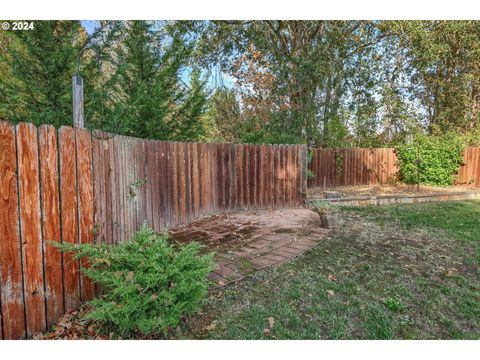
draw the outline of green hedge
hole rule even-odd
[[[417,183],[417,167],[420,166],[420,184],[443,186],[453,185],[459,169],[462,164],[463,158],[462,154],[465,146],[462,138],[453,134],[448,134],[440,136],[426,136],[418,133],[414,138],[414,144],[410,145],[402,144],[397,146],[397,155],[400,171],[400,178],[402,182],[409,184],[413,184]],[[416,162],[417,158],[421,160],[418,166]]]

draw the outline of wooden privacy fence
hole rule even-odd
[[[158,231],[165,227],[183,224],[206,215],[230,210],[283,208],[302,204],[306,186],[306,146],[176,143],[144,140],[95,132],[93,136],[88,130],[63,127],[58,130],[48,125],[37,128],[31,124],[21,123],[15,127],[5,122],[0,122],[0,318],[2,339],[19,339],[47,329],[68,309],[77,308],[82,301],[91,299],[96,293],[95,285],[80,273],[81,263],[69,254],[61,254],[49,241],[80,243],[104,242],[112,244],[126,239],[145,222]]]
[[[394,148],[360,148],[338,149],[312,149],[313,153],[309,168],[313,172],[313,176],[308,181],[308,187],[329,187],[355,185],[367,185],[388,184],[391,180],[395,180],[398,176],[397,156]],[[459,170],[456,182],[457,185],[471,185],[475,187],[480,187],[480,147],[469,147],[464,150],[463,157],[463,164]]]
[[[93,219],[92,142],[90,132],[84,129],[62,128],[58,132],[51,126],[42,126],[38,129],[31,124],[22,123],[15,128],[7,123],[0,123],[0,295],[2,334],[3,339],[19,339],[44,330],[55,322],[65,309],[78,307],[81,301],[91,299],[96,291],[93,283],[79,273],[80,262],[68,254],[63,255],[46,241],[57,241],[87,243],[93,242]]]
[[[463,157],[463,164],[459,171],[457,180],[457,184],[462,185],[472,185],[475,187],[480,187],[480,147],[469,147],[464,150]]]
[[[329,187],[353,185],[363,185],[386,184],[391,180],[395,179],[398,169],[396,163],[397,159],[394,148],[360,148],[332,149],[321,148],[317,149],[312,149],[313,155],[308,168],[313,172],[313,177],[307,180],[310,187]]]
[[[95,218],[99,238],[107,243],[113,243],[127,239],[145,221],[155,230],[187,223],[199,218],[219,212],[252,209],[271,209],[297,206],[303,204],[303,196],[306,186],[306,147],[297,145],[258,145],[187,143],[154,141],[121,136],[110,137],[106,134],[94,133],[93,145],[94,171],[95,195]]]

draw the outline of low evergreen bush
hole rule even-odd
[[[92,310],[85,315],[86,319],[100,321],[104,326],[104,330],[111,331],[121,336],[143,335],[155,333],[166,334],[177,325],[184,316],[192,315],[199,310],[206,297],[208,289],[207,275],[214,269],[213,254],[199,255],[200,244],[193,242],[175,248],[168,243],[168,233],[157,234],[145,225],[134,235],[132,240],[114,246],[103,244],[55,244],[63,251],[73,252],[77,258],[87,258],[90,265],[81,271],[104,289],[104,293],[101,297],[91,300]]]

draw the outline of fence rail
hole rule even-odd
[[[306,190],[306,147],[297,145],[259,145],[180,143],[152,141],[64,127],[57,130],[49,125],[36,128],[33,124],[21,123],[14,127],[5,121],[0,123],[0,339],[21,339],[47,329],[68,309],[78,308],[81,302],[92,298],[96,293],[95,285],[80,273],[81,263],[69,254],[61,254],[49,241],[80,243],[104,242],[111,244],[128,239],[145,221],[156,230],[183,224],[213,213],[246,209],[271,209],[297,206],[303,203],[303,195]]]

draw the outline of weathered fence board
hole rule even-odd
[[[19,234],[18,199],[16,146],[15,141],[15,132],[13,126],[4,122],[0,122],[0,236],[0,271],[1,315],[4,339],[20,339],[26,336],[22,274],[21,244]]]
[[[38,331],[42,331],[46,326],[43,261],[43,245],[41,231],[39,172],[38,145],[37,129],[32,124],[20,123],[17,127],[18,181],[19,185],[20,231],[22,242],[22,249],[25,307],[31,310],[26,315],[26,325],[27,335],[31,335]]]
[[[92,159],[92,144],[91,135],[89,131],[85,129],[76,129],[77,176],[78,198],[79,243],[84,244],[89,244],[93,243],[94,217],[93,203],[94,199],[93,190]],[[94,296],[95,292],[95,287],[92,281],[81,273],[80,280],[80,297],[81,301],[91,300]],[[88,262],[83,258],[79,264],[83,267],[88,267]]]
[[[49,243],[49,241],[61,242],[60,225],[60,216],[58,179],[58,155],[57,138],[56,129],[52,126],[44,125],[39,128],[40,178],[41,201],[42,207],[42,225],[44,244],[44,260],[47,315],[47,327],[52,326],[59,317],[64,313],[63,294],[62,261],[62,255],[60,251]]]
[[[73,128],[67,127],[63,127],[59,129],[59,153],[60,169],[61,207],[62,241],[66,243],[78,243],[77,184],[76,179],[77,177],[75,145],[75,133]],[[64,291],[64,305],[66,310],[78,308],[80,304],[80,292],[79,261],[73,257],[71,253],[65,253],[63,257]]]

